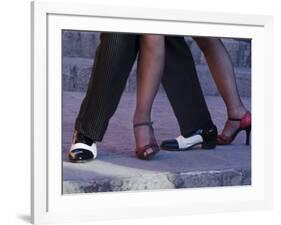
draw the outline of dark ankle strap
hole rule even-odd
[[[249,117],[249,120],[251,120],[251,115],[249,111],[247,111],[240,119],[234,118],[228,118],[228,120],[235,121],[241,121],[245,119],[247,117]]]
[[[134,128],[141,126],[150,126],[151,127],[153,123],[152,121],[148,122],[145,122],[134,124]]]
[[[228,118],[228,120],[233,121],[241,121],[241,119],[233,118]]]

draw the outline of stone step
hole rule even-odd
[[[109,153],[101,148],[99,157],[94,161],[83,164],[75,164],[68,162],[63,163],[64,170],[63,177],[64,175],[63,190],[64,194],[101,192],[120,191],[151,190],[160,189],[190,188],[226,186],[251,185],[250,155],[250,151],[239,145],[239,149],[231,148],[222,149],[221,146],[215,150],[197,150],[186,152],[168,152],[162,151],[152,161],[144,161],[135,159],[133,154],[124,155],[113,153]]]
[[[63,31],[63,56],[67,57],[71,57],[94,58],[96,49],[99,42],[99,32],[92,32],[86,31],[88,32],[74,31]],[[251,50],[250,39],[246,40],[227,38],[221,38],[230,55],[233,63],[235,67],[242,67],[249,68],[251,63]],[[193,54],[194,59],[197,64],[205,64],[205,60],[203,55],[194,40],[190,37],[184,37],[191,50]]]
[[[69,57],[63,57],[63,86],[64,90],[69,91],[86,91],[93,63],[94,60],[89,58]],[[201,64],[197,64],[196,67],[204,95],[217,95],[219,94],[211,75],[207,65]],[[242,97],[250,97],[251,93],[251,78],[250,74],[251,72],[249,68],[243,68],[235,68],[235,74],[239,92]],[[131,91],[135,91],[136,83],[136,64],[134,65],[127,83],[125,91],[129,92]],[[162,92],[164,90],[161,88]]]
[[[250,41],[249,39],[241,40],[243,39],[222,38],[222,41],[227,50],[229,55],[230,55],[233,66],[239,68],[250,68],[251,66],[251,46]],[[206,63],[205,57],[199,48],[194,40],[190,37],[185,37],[185,39],[192,53],[194,60],[196,64],[201,64],[205,65]]]

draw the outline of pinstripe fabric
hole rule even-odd
[[[213,125],[201,88],[198,78],[192,54],[183,37],[177,36],[165,36],[165,65],[162,83],[177,119],[181,131],[181,135],[187,137],[197,129],[201,127],[209,126]]]
[[[138,52],[138,36],[132,34],[110,33],[101,33],[101,42],[97,50],[95,61],[93,68],[86,95],[82,103],[75,127],[79,131],[86,136],[96,141],[101,141],[107,127],[109,120],[115,112],[128,78],[130,72]]]
[[[101,33],[101,42],[97,50],[94,64],[86,95],[81,105],[80,111],[75,124],[75,129],[79,131],[86,136],[96,141],[101,141],[108,125],[109,120],[115,112],[124,89],[131,69],[138,52],[138,35],[117,33]],[[192,56],[190,51],[185,42],[183,37],[179,37],[167,36],[165,40],[166,55],[164,72],[162,82],[177,118],[183,136],[187,135],[200,127],[211,122],[210,115],[205,102],[197,76]]]

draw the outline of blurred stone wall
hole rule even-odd
[[[86,91],[87,86],[95,56],[95,52],[99,42],[99,32],[63,31],[63,58],[62,56],[63,63],[63,89],[66,91]],[[249,40],[233,39],[222,39],[222,40],[228,51],[231,57],[235,70],[236,79],[240,95],[246,97],[250,97],[251,93],[251,45]],[[208,68],[204,56],[192,38],[188,37],[185,37],[186,42],[191,49],[196,66],[202,88],[205,95],[218,95],[218,92]],[[129,77],[125,91],[134,91],[136,84],[135,74],[136,72],[136,63],[135,63]]]

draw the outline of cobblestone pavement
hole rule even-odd
[[[178,188],[191,187],[221,186],[236,185],[243,185],[251,183],[251,155],[250,146],[244,145],[245,137],[244,133],[239,135],[232,145],[226,146],[219,146],[214,150],[195,150],[183,152],[172,152],[162,151],[151,161],[144,161],[136,159],[134,153],[134,141],[132,125],[132,118],[135,105],[135,97],[134,93],[124,93],[117,110],[110,122],[107,132],[102,143],[98,143],[99,154],[98,159],[89,163],[81,164],[74,164],[67,161],[67,153],[70,143],[74,121],[85,93],[77,92],[63,92],[63,159],[64,193],[90,192],[105,191],[118,191],[144,189]],[[178,136],[180,134],[177,123],[165,94],[159,93],[154,103],[152,116],[156,135],[158,141]],[[226,114],[224,105],[220,96],[206,96],[206,100],[213,119],[220,131],[223,126],[226,119]],[[249,98],[242,98],[249,110],[251,103]]]

